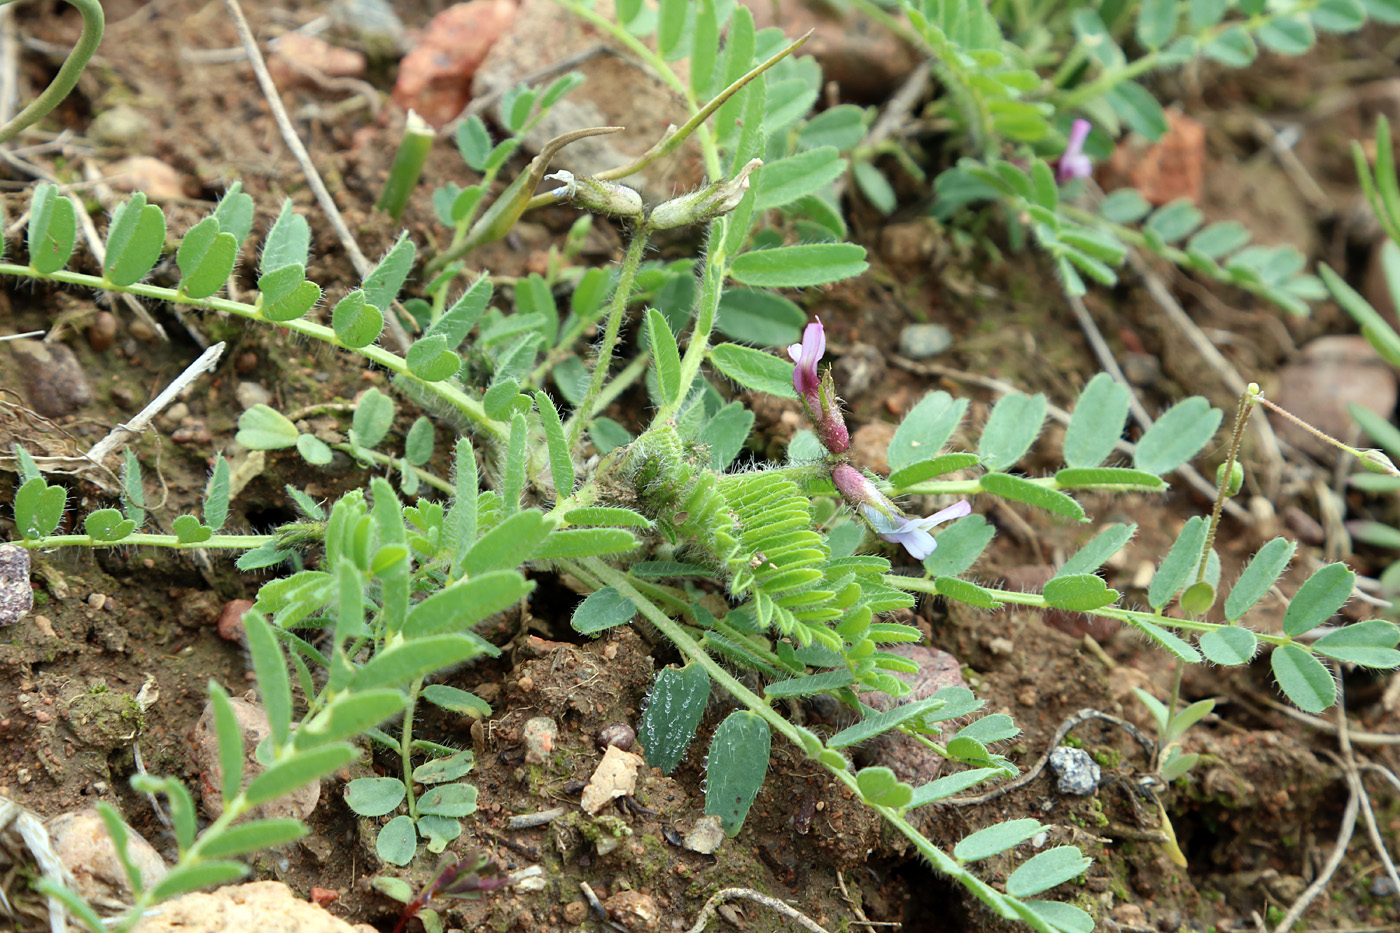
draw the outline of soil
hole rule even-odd
[[[577,596],[562,579],[543,572],[529,614],[509,613],[483,631],[504,654],[444,678],[493,704],[488,723],[426,711],[415,735],[476,752],[480,810],[463,838],[510,869],[541,864],[547,884],[535,893],[503,891],[450,907],[449,927],[494,931],[595,929],[580,883],[606,901],[630,890],[651,897],[666,929],[688,928],[704,900],[721,887],[750,887],[788,901],[830,931],[869,921],[902,923],[905,931],[1008,929],[953,884],[936,876],[795,749],[779,745],[743,833],[708,857],[675,845],[703,812],[703,761],[694,753],[668,778],[644,769],[633,802],[587,817],[575,802],[600,757],[596,734],[615,723],[635,724],[654,671],[676,657],[630,628],[582,641],[567,624]],[[1047,775],[982,806],[934,808],[920,819],[940,846],[994,821],[1032,816],[1053,826],[1045,844],[1076,843],[1095,859],[1086,878],[1050,895],[1086,906],[1107,930],[1250,929],[1273,923],[1324,867],[1348,798],[1333,734],[1278,713],[1265,669],[1188,668],[1183,698],[1217,697],[1219,705],[1186,743],[1204,761],[1162,797],[1186,865],[1174,863],[1139,782],[1149,767],[1140,746],[1121,729],[1090,721],[1071,735],[1104,769],[1100,792],[1084,799],[1056,794]],[[106,800],[169,857],[174,842],[149,802],[126,783],[140,769],[197,783],[187,743],[213,680],[238,696],[251,688],[245,653],[216,630],[225,603],[252,597],[263,578],[216,556],[121,548],[35,555],[35,610],[0,642],[0,794],[46,817]],[[925,219],[923,193],[906,179],[898,214],[884,219],[856,198],[849,203],[853,237],[871,250],[870,274],[800,299],[827,324],[833,357],[864,385],[847,393],[851,428],[894,423],[930,389],[972,398],[971,423],[980,423],[996,396],[988,389],[888,355],[907,323],[938,321],[956,337],[938,363],[1068,403],[1099,368],[1041,257],[970,246]],[[168,341],[107,296],[7,281],[0,283],[0,330],[60,330],[91,386],[91,401],[52,419],[21,409],[32,373],[0,342],[0,445],[57,453],[83,448],[135,413],[200,353],[195,336],[229,343],[220,367],[136,445],[163,492],[152,517],[161,527],[199,502],[212,455],[230,449],[248,382],[285,413],[344,403],[386,378],[326,349],[215,317],[179,321],[167,308],[149,308]],[[349,261],[317,211],[247,66],[182,54],[237,46],[221,4],[110,0],[107,34],[97,59],[51,123],[79,135],[28,158],[73,180],[134,155],[153,156],[175,169],[183,188],[163,201],[172,237],[189,229],[235,179],[254,197],[262,231],[288,196],[313,220],[312,278],[335,300],[356,281]],[[1394,111],[1394,31],[1374,28],[1292,61],[1266,57],[1249,72],[1189,71],[1163,79],[1157,91],[1206,127],[1205,210],[1210,220],[1238,219],[1271,242],[1291,242],[1359,279],[1372,241],[1344,145],[1369,133],[1376,112]],[[1067,716],[1090,708],[1148,725],[1132,687],[1167,695],[1174,671],[1168,657],[1125,632],[1022,610],[982,614],[924,599],[909,616],[958,661],[989,712],[1010,712],[1024,733],[1000,751],[1027,768]],[[389,931],[400,911],[369,883],[379,873],[421,883],[434,868],[431,854],[400,871],[373,855],[374,822],[356,818],[341,799],[344,779],[393,770],[394,762],[369,756],[327,784],[305,841],[253,859],[253,877],[283,880],[302,895],[329,888],[333,913]],[[283,95],[365,254],[381,255],[398,231],[371,213],[403,116],[371,113],[341,87],[307,85]],[[1231,392],[1135,283],[1092,293],[1088,305],[1114,351],[1152,361],[1139,393],[1153,412],[1193,392],[1232,412]],[[1301,319],[1161,268],[1174,291],[1246,379],[1264,382],[1312,337],[1354,329],[1333,306]],[[1318,510],[1315,490],[1331,483],[1326,468],[1290,456],[1282,470],[1249,448],[1248,522],[1227,517],[1219,542],[1227,579],[1261,543]],[[1141,602],[1140,567],[1162,555],[1182,522],[1210,505],[1179,483],[1168,497],[1083,498],[1096,522],[1136,521],[1139,535],[1108,567],[1107,582]],[[270,454],[233,503],[232,526],[262,532],[294,516],[286,484],[326,499],[367,481],[348,460],[317,471],[293,454]],[[1031,585],[1093,533],[999,504],[988,515],[999,535],[975,573]],[[1304,918],[1311,929],[1386,928],[1400,920],[1396,899],[1370,893],[1383,871],[1359,831],[1329,885]],[[561,207],[529,215],[518,239],[473,258],[500,275],[541,268],[575,216]],[[428,249],[444,240],[429,203],[432,186],[470,174],[444,138],[403,223]],[[1398,731],[1387,678],[1346,678],[1352,727],[1380,733]],[[754,397],[753,455],[778,457],[799,420],[795,405]],[[77,15],[59,3],[26,5],[19,32],[63,49],[78,35]],[[123,105],[141,115],[141,132],[122,146],[89,145],[81,139],[96,115]],[[317,6],[249,4],[254,30],[267,38],[313,19]],[[561,728],[553,754],[541,765],[524,764],[520,728],[529,717],[550,716]],[[749,931],[793,929],[770,911],[741,900],[719,922]],[[1392,844],[1400,827],[1400,804],[1390,787],[1369,783],[1381,831]],[[1297,568],[1350,551],[1334,525],[1302,547]],[[30,177],[0,166],[5,216],[23,212]],[[44,84],[58,63],[46,45],[21,57],[24,86]],[[67,523],[110,503],[95,487],[73,482]],[[1261,138],[1260,123],[1304,130],[1282,163]],[[617,258],[620,234],[599,222],[586,248],[599,262]],[[559,806],[568,814],[543,828],[509,831],[506,818]],[[1395,502],[1351,497],[1351,515],[1395,522]],[[424,25],[443,3],[418,0],[397,7],[411,29]],[[1363,547],[1349,557],[1358,573],[1379,575],[1390,555]],[[367,89],[382,100],[394,80],[392,62],[370,68]],[[1050,428],[1029,468],[1058,465],[1057,428]],[[1358,746],[1357,755],[1394,770],[1396,745]],[[624,398],[609,414],[624,424],[645,416],[644,401]],[[693,749],[699,749],[729,708],[714,699]],[[99,223],[115,201],[95,188],[85,195]],[[1,474],[0,503],[8,517],[13,474]],[[993,858],[982,874],[1000,881],[1008,866]],[[438,451],[450,447],[451,425],[438,424]],[[417,415],[401,400],[398,429]],[[28,897],[12,878],[9,897]]]

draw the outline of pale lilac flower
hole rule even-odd
[[[902,545],[915,560],[924,561],[936,548],[936,542],[930,530],[938,525],[970,514],[971,506],[965,500],[925,518],[908,518],[900,514],[894,504],[861,472],[848,464],[840,464],[832,470],[833,483],[852,507],[856,508],[878,535],[888,542]]]
[[[818,318],[806,326],[801,343],[793,344],[788,347],[788,354],[796,364],[793,379],[795,390],[807,400],[814,413],[820,410],[819,389],[819,379],[817,371],[817,365],[824,355],[826,343],[823,325]]]
[[[936,541],[930,530],[942,523],[967,516],[971,511],[971,505],[965,500],[927,517],[910,519],[902,516],[888,516],[872,505],[861,506],[861,511],[879,536],[888,542],[902,545],[914,560],[924,561],[936,548]]]
[[[1087,178],[1093,175],[1093,163],[1089,156],[1082,150],[1092,128],[1091,122],[1084,119],[1076,119],[1073,123],[1065,150],[1056,163],[1056,177],[1059,182],[1063,183],[1073,178]]]

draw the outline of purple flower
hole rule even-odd
[[[931,529],[947,521],[966,516],[971,513],[971,506],[966,500],[927,517],[910,519],[902,516],[889,516],[870,504],[862,506],[861,511],[873,528],[885,541],[902,545],[913,558],[923,562],[936,548],[936,541],[931,533]]]
[[[1056,180],[1063,184],[1073,178],[1089,178],[1093,173],[1093,162],[1083,151],[1083,146],[1090,133],[1092,126],[1088,120],[1076,119],[1073,123],[1065,150],[1056,163]]]
[[[796,364],[793,379],[795,390],[807,400],[814,413],[821,408],[818,392],[820,382],[817,372],[817,365],[824,355],[826,343],[823,325],[818,318],[806,326],[801,344],[793,344],[788,347],[788,353]]]

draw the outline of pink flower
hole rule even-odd
[[[888,542],[902,545],[914,559],[924,561],[938,546],[930,530],[942,523],[967,516],[971,511],[971,506],[966,500],[926,517],[922,518],[890,517],[873,506],[862,506],[861,511],[879,536]]]
[[[818,396],[819,384],[817,365],[824,355],[826,343],[823,325],[818,318],[806,326],[801,344],[793,344],[788,347],[788,353],[796,364],[793,381],[796,391],[806,399],[814,412],[820,411],[820,401]]]
[[[1082,150],[1092,128],[1091,122],[1084,119],[1076,119],[1073,123],[1065,150],[1056,163],[1056,177],[1059,182],[1063,183],[1073,178],[1089,178],[1093,173],[1093,162]]]

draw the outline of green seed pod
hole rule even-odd
[[[1215,587],[1207,581],[1201,581],[1187,588],[1180,598],[1180,606],[1190,617],[1199,617],[1205,615],[1214,604],[1216,595]]]
[[[1221,464],[1217,471],[1217,488],[1223,484],[1225,497],[1232,497],[1238,494],[1243,486],[1244,472],[1243,466],[1237,461],[1230,463],[1230,473],[1227,481],[1225,474],[1226,464]]]

